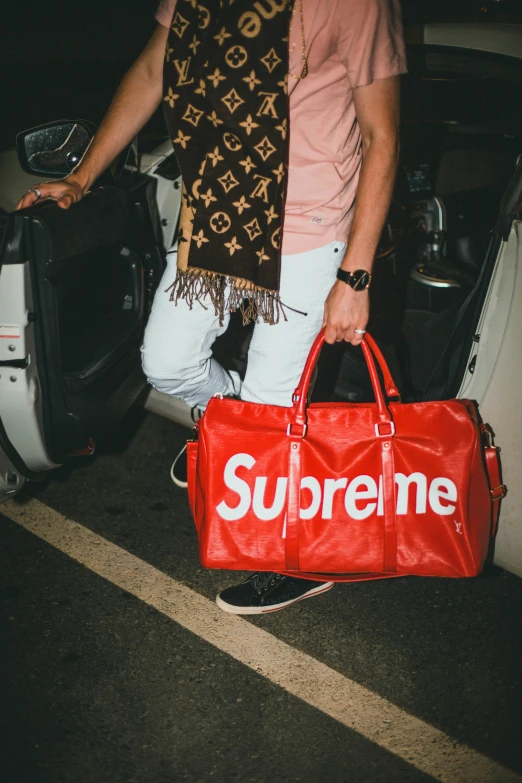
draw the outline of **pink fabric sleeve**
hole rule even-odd
[[[171,24],[174,12],[176,6],[177,0],[160,0],[160,4],[156,13],[156,18],[159,23],[165,27],[169,28]]]
[[[339,9],[340,29],[339,50],[340,56],[347,69],[350,82],[353,88],[370,84],[374,80],[406,72],[407,69],[399,0],[340,0]]]

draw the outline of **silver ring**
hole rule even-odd
[[[367,330],[365,329],[354,329],[354,332],[357,334],[362,334],[362,335],[366,334]]]
[[[34,192],[39,200],[42,197],[41,194],[40,190],[35,186],[36,187],[31,188],[29,192]]]

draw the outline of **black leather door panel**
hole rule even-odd
[[[128,230],[131,209],[128,196],[124,190],[114,187],[100,187],[92,191],[80,202],[68,210],[59,209],[54,202],[46,202],[24,211],[24,215],[30,216],[44,228],[46,240],[49,244],[49,256],[46,263],[51,264],[108,246],[123,243]],[[43,241],[43,235],[36,234],[37,241]]]

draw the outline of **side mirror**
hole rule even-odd
[[[48,123],[19,133],[16,138],[16,143],[18,158],[21,166],[26,172],[53,178],[61,178],[67,176],[80,161],[96,131],[96,125],[84,120],[62,120]]]

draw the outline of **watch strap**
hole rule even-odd
[[[340,268],[337,270],[337,279],[347,284],[354,290],[359,291],[366,290],[370,285],[373,276],[366,270],[359,269],[353,272],[349,272]]]

